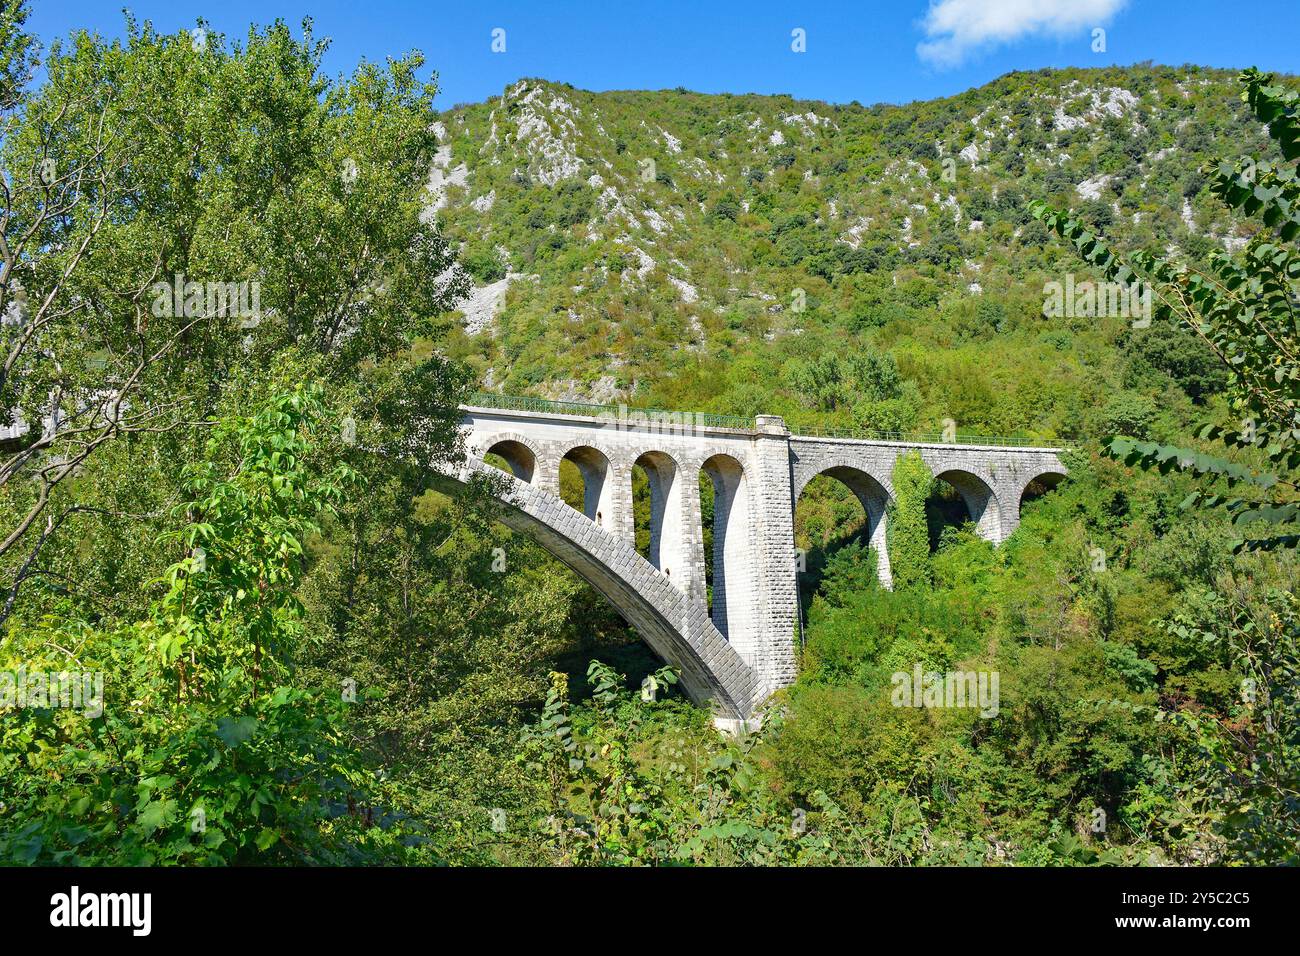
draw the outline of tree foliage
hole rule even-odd
[[[83,714],[46,707],[23,707],[3,722],[3,798],[8,811],[0,856],[20,862],[152,864],[345,859],[350,844],[330,839],[331,807],[354,799],[367,774],[347,740],[344,696],[338,689],[294,687],[290,672],[302,634],[302,608],[295,592],[302,578],[305,539],[333,512],[357,477],[344,465],[329,466],[318,446],[326,415],[319,387],[299,387],[272,395],[250,415],[231,415],[212,432],[205,462],[191,470],[186,498],[176,510],[177,527],[160,541],[180,543],[185,556],[171,565],[157,584],[162,591],[146,619],[116,624],[50,616],[4,645],[6,671],[99,672],[106,697]]]
[[[1286,412],[1293,409],[1294,94],[1250,73],[1243,103],[1225,71],[1150,66],[1017,73],[951,98],[893,108],[673,92],[589,93],[535,79],[512,84],[501,98],[436,113],[417,53],[329,80],[310,26],[253,28],[237,42],[206,29],[166,36],[130,19],[120,42],[79,33],[39,51],[17,2],[0,14],[4,178],[0,475],[0,693],[15,674],[103,673],[103,711],[37,699],[0,713],[0,860],[17,863],[390,863],[504,865],[1034,864],[1295,862],[1295,551],[1284,547],[1294,496]],[[970,524],[926,534],[930,473],[915,454],[899,459],[888,521],[893,590],[882,587],[859,499],[828,474],[811,481],[796,511],[796,544],[809,550],[799,679],[770,700],[758,731],[725,739],[613,608],[537,544],[494,523],[491,480],[453,491],[443,471],[461,456],[458,404],[472,384],[740,414],[783,413],[798,427],[931,434],[940,425],[1075,447],[1059,487],[1031,483],[1017,531],[995,549]],[[1041,286],[1075,263],[1048,232],[1063,227],[1101,269],[1120,268],[1082,232],[1029,201],[1063,205],[1081,191],[1083,214],[1122,247],[1178,248],[1146,261],[1167,302],[1150,330],[1102,315],[1044,315]],[[918,670],[999,675],[996,711],[894,705],[895,678]],[[211,314],[207,282],[258,283],[257,316]],[[471,281],[509,286],[493,315],[462,298]],[[1198,167],[1244,148],[1256,161]],[[1234,529],[1261,546],[1233,553]],[[155,312],[156,280],[173,291]]]
[[[926,520],[925,503],[933,486],[933,476],[917,451],[902,454],[896,459],[892,475],[893,496],[887,520],[887,536],[891,573],[896,587],[909,588],[926,584],[929,579],[929,534]]]
[[[165,433],[210,415],[235,369],[267,368],[277,353],[292,347],[321,354],[320,374],[344,379],[410,345],[465,283],[459,274],[440,280],[454,260],[437,229],[423,221],[421,180],[438,142],[429,127],[433,87],[418,80],[419,55],[361,67],[337,83],[319,74],[325,48],[306,23],[299,39],[282,23],[249,32],[241,46],[205,29],[165,36],[128,18],[126,40],[110,42],[81,32],[52,47],[44,65],[47,80],[5,120],[0,159],[9,176],[3,199],[0,257],[0,422],[19,433],[0,451],[0,554],[8,615],[15,592],[39,566],[47,540],[85,512],[70,483],[107,445],[123,437]],[[23,55],[21,34],[5,28],[12,58]]]
[[[1247,245],[1240,259],[1216,252],[1203,270],[1143,250],[1121,255],[1075,216],[1055,211],[1040,202],[1033,207],[1036,216],[1074,246],[1079,255],[1111,281],[1126,285],[1139,283],[1151,289],[1157,301],[1155,318],[1188,326],[1231,373],[1235,389],[1232,410],[1243,417],[1238,427],[1209,422],[1196,431],[1198,439],[1216,441],[1231,451],[1246,452],[1245,465],[1183,447],[1116,437],[1106,451],[1127,464],[1156,468],[1166,474],[1173,468],[1207,479],[1184,503],[1189,506],[1225,509],[1243,539],[1240,546],[1250,550],[1296,547],[1300,539],[1295,527],[1300,518],[1295,475],[1300,466],[1300,331],[1294,306],[1300,293],[1300,258],[1293,243],[1300,225],[1295,163],[1300,154],[1297,139],[1296,93],[1272,84],[1270,76],[1251,70],[1242,73],[1243,99],[1267,126],[1284,163],[1248,157],[1203,168],[1214,194],[1231,207],[1263,220],[1264,226]],[[1217,493],[1216,479],[1228,491],[1241,484],[1258,492],[1250,497]],[[1252,462],[1271,463],[1271,470],[1261,470]]]

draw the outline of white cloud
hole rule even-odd
[[[939,68],[959,65],[970,52],[1012,42],[1026,37],[1045,35],[1060,37],[1101,25],[1126,4],[1127,0],[933,0],[922,25],[928,39],[917,45],[917,54],[923,60]]]

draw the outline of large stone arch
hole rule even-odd
[[[435,481],[443,491],[455,492],[476,474],[489,475],[508,484],[502,495],[498,521],[532,538],[606,597],[659,656],[679,670],[684,691],[698,703],[713,701],[722,719],[747,721],[760,701],[762,690],[755,672],[709,620],[707,609],[682,592],[628,542],[601,530],[589,519],[544,490],[511,477],[500,478],[501,471],[471,457],[460,470],[441,473]]]
[[[799,470],[794,485],[794,503],[795,507],[807,486],[816,476],[825,475],[838,481],[849,489],[859,501],[866,515],[867,527],[866,537],[870,547],[876,550],[878,578],[884,587],[892,588],[892,579],[886,538],[888,506],[893,494],[891,485],[887,478],[874,474],[846,455],[819,460],[814,464]]]

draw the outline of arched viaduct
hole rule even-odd
[[[713,701],[722,725],[746,721],[771,693],[794,680],[798,606],[794,514],[798,499],[812,478],[825,474],[846,484],[864,508],[883,583],[891,582],[885,537],[894,459],[908,450],[917,449],[931,471],[957,489],[979,534],[997,545],[1017,529],[1024,490],[1037,480],[1051,485],[1066,474],[1056,448],[985,444],[909,442],[793,435],[778,416],[760,416],[754,421],[688,413],[657,413],[492,396],[463,407],[466,463],[452,478],[464,483],[477,471],[498,472],[482,460],[490,453],[504,459],[514,477],[504,479],[502,522],[532,537],[601,592],[660,656],[680,670],[685,691],[697,702]],[[648,478],[651,507],[648,558],[635,548],[632,479],[638,465]],[[714,488],[712,611],[706,596],[704,540],[698,483],[703,473]],[[560,464],[568,458],[583,478],[583,510],[572,509],[560,496]]]

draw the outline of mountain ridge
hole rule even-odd
[[[524,78],[485,103],[457,106],[438,115],[442,148],[431,179],[434,212],[476,283],[448,348],[475,366],[484,387],[572,400],[682,402],[710,411],[752,413],[762,391],[767,411],[820,414],[790,382],[790,363],[852,344],[891,352],[920,391],[906,408],[876,415],[876,426],[932,426],[955,413],[935,397],[937,369],[909,360],[909,346],[938,339],[960,353],[970,345],[1042,346],[1036,339],[1051,331],[1114,339],[1120,328],[1071,329],[1041,316],[1043,283],[1076,269],[1027,212],[1033,198],[1073,207],[1123,243],[1175,247],[1193,258],[1243,245],[1250,231],[1215,203],[1196,167],[1225,155],[1268,152],[1267,137],[1239,100],[1234,70],[1139,66],[1014,72],[950,97],[901,105],[832,104],[771,94],[708,94],[685,91],[583,91],[567,84]],[[1035,437],[1061,437],[1067,423],[1049,416],[1011,426]],[[717,370],[743,359],[758,367],[767,389]],[[1069,375],[1079,356],[1066,353],[1055,370]]]

